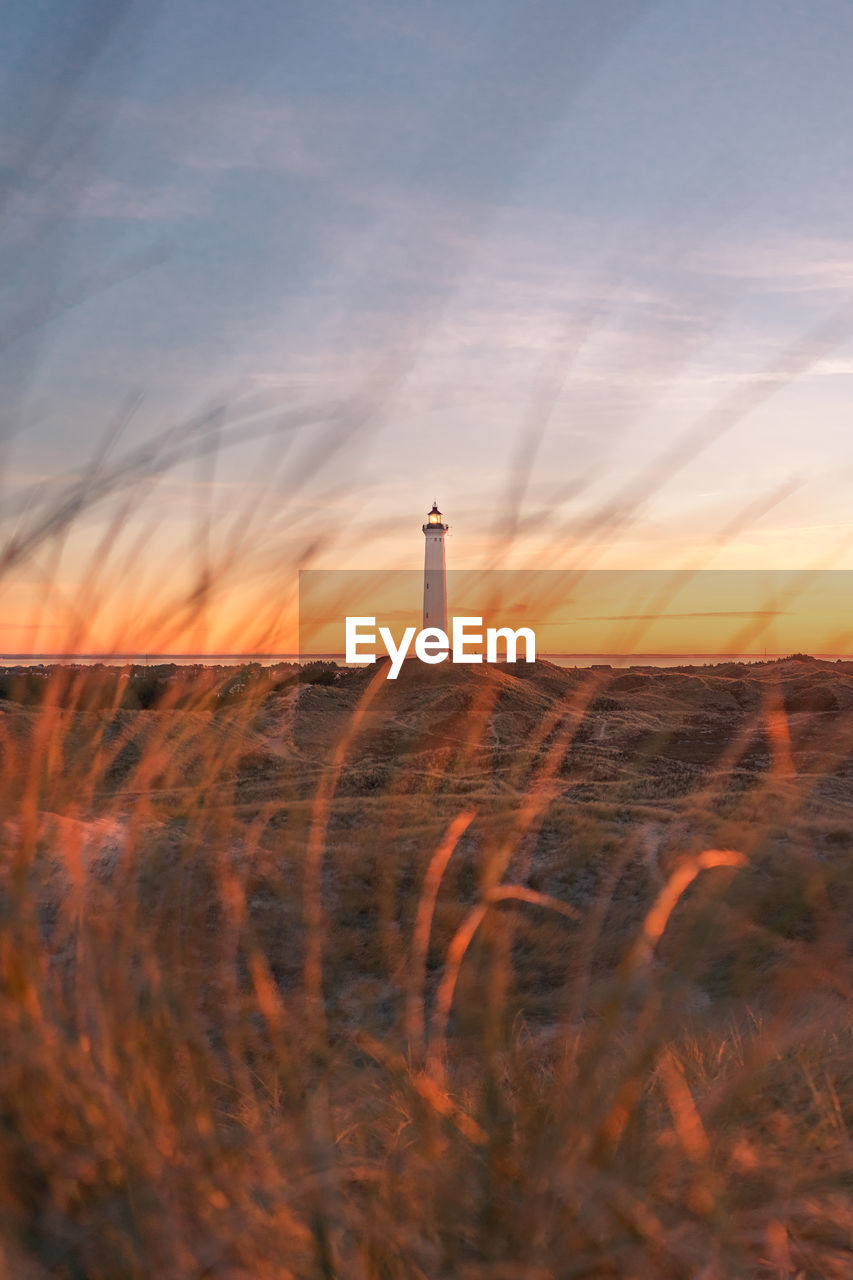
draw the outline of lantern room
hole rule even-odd
[[[446,530],[447,526],[443,522],[442,512],[438,509],[436,502],[434,502],[432,507],[428,514],[426,523],[423,527],[425,532],[432,530],[439,532]]]

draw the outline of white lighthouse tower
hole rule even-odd
[[[441,513],[434,502],[426,522],[422,527],[425,539],[423,623],[423,628],[438,628],[447,633],[446,577],[444,540],[448,527],[443,521]]]

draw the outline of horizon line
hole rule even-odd
[[[0,653],[0,663],[13,660],[38,661],[92,661],[115,662],[123,660],[159,661],[194,660],[201,662],[226,659],[251,661],[272,660],[300,662],[305,659],[346,659],[344,652],[260,652],[163,653],[138,651],[140,652],[122,652]],[[538,653],[536,658],[618,658],[622,659],[667,658],[779,658],[794,656],[790,651],[693,651],[649,651],[636,653],[591,651],[551,651]],[[818,651],[804,656],[816,658],[849,659],[853,655]],[[350,665],[363,666],[371,663],[359,662]]]

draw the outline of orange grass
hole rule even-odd
[[[343,1280],[458,1277],[531,1280],[771,1277],[848,1278],[853,1272],[853,1038],[850,1033],[851,717],[853,678],[848,668],[795,663],[624,680],[623,673],[537,669],[407,670],[393,685],[379,672],[296,669],[68,669],[3,676],[0,729],[3,860],[0,890],[0,1276],[30,1278],[339,1277]],[[801,700],[822,681],[838,712],[785,712],[791,687]],[[723,733],[710,755],[703,733]]]

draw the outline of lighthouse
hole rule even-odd
[[[442,514],[434,503],[422,528],[425,538],[423,628],[437,628],[447,632],[446,576],[444,540],[448,527],[443,521]]]

